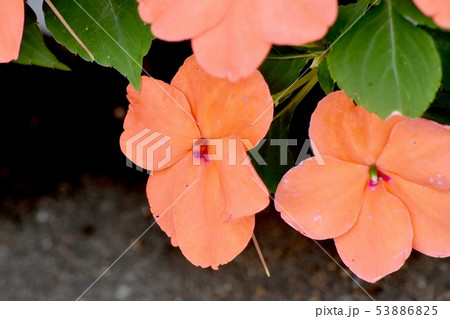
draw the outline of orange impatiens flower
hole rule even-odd
[[[441,27],[446,29],[450,29],[450,0],[413,0],[416,6],[427,16],[431,17],[437,25]]]
[[[130,85],[127,90],[130,107],[124,123],[124,131],[120,139],[121,149],[134,163],[152,172],[147,185],[147,194],[152,213],[160,226],[171,238],[172,245],[179,246],[186,258],[195,265],[217,269],[219,265],[229,262],[243,250],[251,238],[255,221],[254,215],[269,205],[269,197],[264,185],[248,160],[246,150],[264,137],[267,132],[273,117],[273,102],[267,85],[261,74],[257,70],[249,77],[233,83],[210,76],[199,67],[194,57],[189,57],[169,84],[147,77],[142,77],[142,89],[138,92]]]
[[[192,0],[137,0],[139,4],[139,13],[143,21],[152,24],[151,28],[154,35],[162,40],[173,41],[192,39],[192,47],[198,62],[208,73],[217,77],[226,77],[230,80],[235,81],[240,78],[248,76],[261,64],[268,53],[272,44],[285,45],[301,45],[321,39],[336,19],[338,10],[338,0]]]
[[[339,254],[346,265],[359,277],[371,283],[401,268],[413,248],[429,256],[446,257],[450,255],[450,128],[425,119],[411,119],[396,115],[384,121],[354,103],[343,91],[330,94],[320,102],[311,118],[310,137],[315,143],[323,161],[319,164],[313,157],[293,168],[284,176],[279,185],[275,196],[276,208],[287,223],[303,234],[314,239],[334,239]]]
[[[6,63],[18,58],[23,31],[24,23],[24,0],[0,0],[0,63]]]

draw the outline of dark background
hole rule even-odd
[[[145,196],[146,174],[127,167],[118,143],[127,106],[126,93],[127,80],[113,69],[86,62],[68,52],[50,39],[45,41],[58,58],[73,70],[68,72],[14,64],[0,64],[0,181],[0,300],[75,300],[153,223]],[[132,247],[82,298],[90,300],[370,300],[369,294],[376,300],[449,300],[450,296],[449,260],[434,259],[414,252],[402,269],[372,285],[347,275],[331,240],[318,242],[330,256],[311,240],[302,236],[285,224],[272,206],[257,215],[256,234],[272,274],[271,278],[266,277],[252,243],[232,262],[216,271],[196,268],[184,259],[178,248],[172,248],[169,239],[155,224]],[[168,82],[191,51],[189,43],[166,43],[155,40],[143,66],[154,77]],[[306,137],[310,114],[323,94],[317,86],[296,113],[290,137],[302,139]]]
[[[0,64],[1,104],[2,108],[0,132],[2,139],[0,150],[1,161],[0,172],[2,178],[1,193],[28,196],[38,195],[54,189],[60,179],[74,181],[83,173],[128,177],[134,173],[122,164],[125,160],[118,146],[118,140],[122,130],[123,121],[128,105],[126,94],[127,80],[113,68],[107,68],[91,63],[71,54],[50,39],[45,39],[48,45],[61,61],[71,68],[71,72],[14,64]],[[153,44],[152,52],[145,58],[144,69],[156,78],[169,81],[187,56],[191,54],[190,45],[186,42],[175,44],[161,42],[156,40]],[[134,174],[134,178],[138,180],[139,174]]]

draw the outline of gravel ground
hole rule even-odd
[[[130,187],[119,181],[106,177],[83,176],[76,186],[62,181],[56,191],[33,200],[3,199],[0,214],[0,300],[75,300],[85,293],[80,300],[370,300],[368,294],[376,300],[450,300],[450,259],[435,259],[414,252],[401,270],[374,284],[369,284],[347,275],[348,269],[343,267],[332,241],[319,241],[325,252],[311,240],[304,237],[285,224],[271,206],[257,216],[256,234],[272,274],[270,278],[266,277],[252,243],[235,260],[216,271],[194,267],[182,255],[178,248],[172,247],[168,238],[155,224],[119,259],[122,254],[154,221],[149,214],[144,191],[146,177],[142,175],[142,184]],[[89,289],[87,288],[110,266],[109,270]]]

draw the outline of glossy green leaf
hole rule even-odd
[[[393,4],[394,0],[383,0],[380,5],[374,6],[346,33],[333,46],[328,57],[329,68],[332,76],[343,90],[360,105],[384,118],[397,111],[406,116],[413,117],[421,116],[433,100],[440,83],[442,73],[439,55],[433,40],[427,32],[412,24],[400,15]]]
[[[330,93],[334,90],[335,82],[331,77],[330,74],[327,61],[325,58],[320,64],[318,68],[318,73],[317,73],[320,86],[325,93],[325,94],[329,94]]]
[[[334,24],[329,30],[325,38],[328,42],[333,42],[340,37],[342,33],[346,32],[353,23],[360,18],[361,18],[368,6],[369,2],[368,0],[364,0],[359,2],[346,5],[339,6],[338,17]]]
[[[43,39],[43,36],[36,23],[37,19],[33,10],[26,4],[24,30],[18,59],[13,62],[26,65],[33,65],[64,70],[70,70],[67,66],[57,60],[57,59],[53,54],[46,46]]]
[[[295,48],[287,46],[288,47],[274,46],[264,62],[259,68],[269,86],[270,90],[273,95],[284,91],[298,79],[300,72],[312,56],[312,55],[301,51]]]
[[[142,68],[143,57],[148,53],[152,38],[149,26],[142,22],[137,11],[137,2],[133,0],[52,0],[52,2],[69,25],[93,55],[96,62],[103,66],[111,66],[127,77],[136,89],[140,89],[140,79]],[[86,60],[92,60],[86,51],[74,38],[49,7],[44,4],[44,12],[46,16],[46,24],[58,42],[64,45],[72,52],[78,54]]]

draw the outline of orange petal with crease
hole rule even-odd
[[[260,36],[264,39],[272,43],[282,45],[296,44],[299,45],[315,41],[322,38],[327,32],[329,27],[333,24],[336,19],[338,11],[338,0],[279,0],[275,1],[259,0],[255,2],[254,8],[256,20]]]
[[[330,155],[340,159],[346,161],[369,165],[373,165],[386,144],[393,125],[403,118],[399,116],[392,117],[386,121],[382,121],[377,115],[370,113],[360,106],[356,106],[350,98],[342,91],[338,91],[330,94],[320,101],[312,116],[309,133],[310,137],[315,143],[321,155]]]
[[[246,247],[253,233],[255,219],[254,216],[247,217],[235,222],[224,222],[222,217],[226,206],[226,201],[222,194],[229,190],[221,186],[220,175],[217,165],[212,161],[205,164],[191,167],[185,174],[185,179],[193,186],[179,200],[173,207],[177,240],[180,248],[185,257],[194,265],[216,269],[221,265],[225,264],[234,259]],[[177,188],[178,195],[188,187],[181,185],[181,190]]]
[[[152,24],[151,29],[156,36],[167,41],[177,41],[191,38],[193,50],[200,65],[210,74],[216,77],[227,78],[233,82],[251,75],[264,60],[273,44],[292,45],[300,45],[319,40],[324,36],[337,17],[338,5],[338,0],[281,0],[277,1],[255,0],[139,0],[139,14],[144,21]]]
[[[192,39],[192,45],[193,51],[200,65],[212,75],[221,78],[226,77],[231,81],[236,81],[241,78],[251,76],[252,74],[263,61],[271,47],[271,43],[263,38],[259,37],[258,32],[253,23],[249,13],[254,12],[254,2],[247,0],[240,0],[238,1],[231,1],[227,13],[220,23],[213,28],[197,36]]]
[[[249,159],[242,143],[236,135],[229,138],[223,139],[223,160],[215,162],[218,170],[220,181],[220,187],[222,191],[222,195],[225,199],[222,219],[225,221],[232,221],[253,215],[257,212],[262,211],[270,204],[269,193],[265,185],[256,172]]]
[[[386,184],[387,190],[399,198],[409,210],[414,234],[413,241],[413,248],[427,255],[434,257],[446,257],[450,256],[450,191],[443,191],[437,190],[431,187],[418,185],[405,180],[396,176],[392,176],[392,182]]]
[[[413,0],[416,6],[427,16],[431,17],[437,25],[441,27],[446,29],[450,29],[450,1],[446,0]]]
[[[173,207],[178,201],[180,196],[183,196],[183,192],[177,192],[177,190],[189,191],[189,186],[192,181],[185,176],[185,172],[192,166],[192,153],[188,153],[179,161],[169,168],[154,172],[154,175],[148,179],[146,190],[151,212],[161,229],[171,238],[171,242],[173,246],[178,246],[176,235],[176,231],[174,223]]]
[[[229,4],[229,0],[194,0],[138,0],[139,4],[138,10],[142,20],[148,23],[152,23],[151,28],[153,34],[159,38],[166,41],[179,41],[191,38],[207,30],[215,25],[224,17]]]
[[[151,171],[162,169],[171,165],[180,159],[192,149],[192,139],[201,137],[190,109],[189,104],[182,92],[164,82],[147,77],[142,77],[142,87],[138,93],[130,84],[127,89],[130,106],[124,124],[124,131],[120,139],[120,145],[123,153],[137,165]]]
[[[18,58],[19,54],[23,31],[25,14],[24,13],[24,0],[0,0],[0,63],[6,63]]]
[[[314,157],[306,160],[300,165],[293,168],[283,177],[277,189],[275,197],[275,208],[281,213],[281,217],[292,227],[307,236],[316,239],[328,239],[344,234],[353,226],[357,219],[362,205],[364,192],[369,176],[368,168],[363,165],[345,162],[330,156],[323,156],[325,165],[318,165]]]
[[[385,148],[377,161],[377,167],[389,174],[391,172],[403,178],[421,185],[436,188],[434,189],[446,190],[450,189],[450,127],[438,124],[432,121],[424,119],[405,119],[394,126],[388,142]]]
[[[390,194],[384,189],[382,184],[378,184],[374,189],[366,188],[364,203],[357,222],[350,231],[334,239],[339,254],[345,264],[359,277],[369,282],[374,282],[391,273],[399,269],[404,263],[409,256],[412,249],[412,243],[413,233],[410,219],[407,208],[403,204],[398,198]]]
[[[256,145],[260,139],[264,137],[268,130],[273,117],[273,102],[267,85],[261,74],[257,70],[249,77],[233,83],[227,80],[213,77],[201,69],[192,55],[186,61],[172,80],[172,85],[184,93],[192,108],[192,112],[199,125],[203,138],[220,138],[235,134],[244,139],[249,139],[252,145]]]

